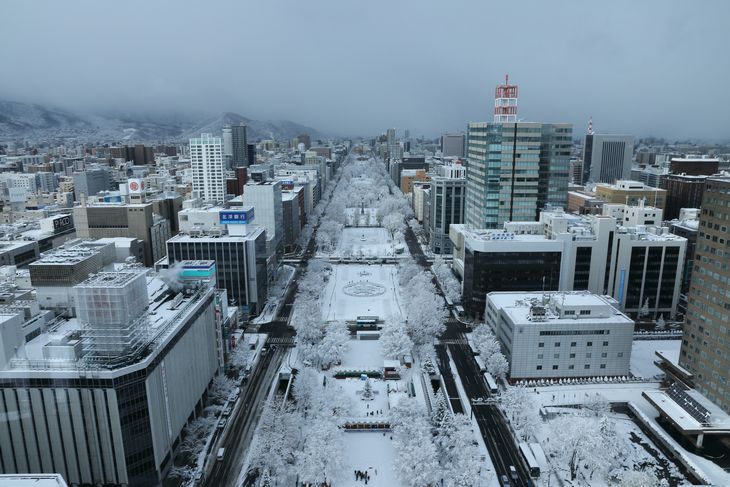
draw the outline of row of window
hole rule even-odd
[[[593,345],[593,341],[589,341],[585,343],[587,347],[592,347]],[[545,342],[539,342],[538,345],[539,348],[544,348],[545,344]],[[570,343],[570,347],[576,347],[578,343],[574,341]],[[603,341],[601,345],[605,347],[609,345],[609,341]],[[559,347],[561,346],[561,342],[555,342],[553,347]]]
[[[592,353],[588,351],[585,355],[585,358],[592,358]],[[557,353],[552,355],[554,359],[559,359],[561,354]],[[576,358],[576,353],[570,353],[568,357],[572,359]],[[602,354],[601,352],[601,358],[607,358],[608,354],[607,352],[603,352]],[[538,360],[540,360],[544,358],[544,354],[538,354],[537,356]],[[619,358],[623,357],[623,352],[619,352],[618,351],[617,356]]]
[[[568,370],[573,370],[575,369],[575,365],[571,364],[569,365],[568,366]],[[591,368],[590,364],[585,364],[583,369],[587,370]],[[541,365],[537,365],[535,370],[543,370],[543,366]],[[553,365],[551,370],[559,370],[559,366],[557,365]],[[599,368],[601,369],[605,369],[606,368],[606,364],[600,364]]]

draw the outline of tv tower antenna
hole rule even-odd
[[[590,135],[592,135],[594,134],[593,129],[592,117],[589,118],[588,127],[588,132],[586,132]]]
[[[509,84],[509,75],[505,75],[505,83],[497,86],[495,90],[494,111],[494,123],[504,122],[509,123],[517,123],[517,108],[518,86]]]

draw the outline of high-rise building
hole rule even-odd
[[[200,138],[190,138],[190,156],[193,173],[193,191],[197,192],[205,201],[220,202],[225,201],[225,170],[223,156],[223,144],[222,139],[203,132]],[[236,132],[234,130],[234,141]]]
[[[245,166],[249,166],[248,155],[248,150],[247,127],[244,123],[231,126],[232,136],[232,160],[231,162],[233,167]]]
[[[218,289],[225,289],[230,302],[239,308],[243,318],[261,313],[267,296],[267,278],[266,233],[262,227],[254,225],[232,225],[239,227],[249,226],[245,232],[239,232],[235,235],[227,234],[208,235],[204,233],[196,236],[181,234],[174,237],[167,242],[169,264],[190,260],[212,260],[216,262],[217,271],[216,276]],[[223,215],[232,215],[235,211],[220,210]]]
[[[281,251],[283,234],[283,213],[280,181],[265,181],[258,183],[249,183],[245,185],[242,197],[242,204],[248,206],[253,206],[255,210],[257,224],[263,226],[266,230],[267,245],[270,256]]]
[[[540,210],[548,205],[565,205],[570,171],[570,154],[572,142],[572,124],[516,123],[469,123],[467,137],[466,213],[465,222],[475,228],[487,229],[500,227],[507,221],[536,221]]]
[[[108,168],[100,166],[86,168],[83,172],[75,172],[73,175],[75,197],[76,201],[81,201],[83,196],[91,196],[95,195],[101,191],[112,190],[111,172]]]
[[[230,126],[226,126],[222,128],[223,150],[224,159],[227,163],[226,166],[230,168],[233,154],[232,130]]]
[[[300,134],[295,137],[296,141],[296,145],[300,144],[304,144],[304,149],[307,150],[311,147],[311,138],[309,134],[305,133],[301,134]]]
[[[449,237],[449,229],[451,224],[463,224],[466,181],[462,166],[456,166],[455,170],[450,170],[450,166],[443,166],[441,175],[432,177],[430,181],[430,194],[428,228],[429,245],[432,251],[437,254],[449,254],[453,251]],[[452,177],[453,173],[462,177]]]
[[[694,260],[695,266],[690,285],[688,306],[679,363],[683,367],[693,374],[695,388],[726,412],[730,414],[730,377],[728,373],[728,358],[730,354],[730,342],[727,338],[730,320],[728,284],[730,280],[730,241],[728,229],[728,209],[730,205],[730,177],[711,177],[707,181],[702,202],[697,246]]]
[[[465,143],[465,134],[442,134],[440,142],[442,157],[457,157],[459,158],[464,157]]]
[[[588,182],[613,184],[617,179],[630,179],[634,144],[633,136],[627,135],[615,135],[595,134],[591,132],[585,136],[583,166],[583,176],[582,185]]]

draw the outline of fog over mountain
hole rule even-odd
[[[725,89],[730,73],[725,24],[730,15],[730,2],[719,0],[696,2],[666,0],[586,2],[522,0],[518,2],[377,0],[364,4],[338,1],[206,2],[132,0],[119,4],[86,0],[63,2],[29,0],[4,4],[0,48],[3,70],[0,99],[62,107],[71,111],[149,113],[152,132],[158,113],[200,113],[205,118],[232,111],[256,120],[293,120],[331,134],[376,134],[391,126],[427,136],[465,128],[467,122],[491,119],[494,88],[507,74],[520,86],[519,116],[525,120],[572,122],[578,135],[584,133],[590,116],[597,132],[685,138],[726,139],[730,136],[730,90]]]

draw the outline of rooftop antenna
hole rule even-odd
[[[592,115],[589,119],[588,126],[588,132],[586,132],[590,135],[592,135],[594,134],[593,130]]]

